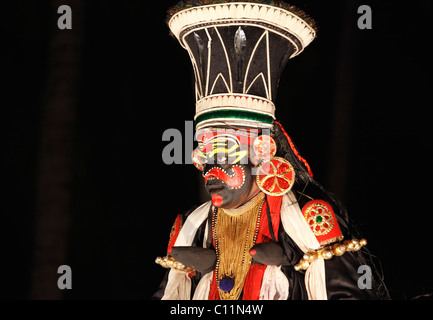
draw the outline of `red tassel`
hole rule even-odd
[[[301,156],[300,155],[296,149],[291,139],[281,124],[277,121],[274,122],[280,127],[280,128],[284,134],[287,139],[292,150],[299,160],[304,164],[308,171],[311,177],[312,178],[313,178],[313,174],[311,169],[307,161]]]

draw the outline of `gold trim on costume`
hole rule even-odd
[[[264,202],[265,194],[260,192],[255,197],[237,209],[218,209],[216,214],[213,218],[214,239],[217,256],[216,270],[215,275],[221,300],[235,300],[239,299],[252,260],[249,250],[253,247],[255,243],[260,222],[261,209]],[[234,280],[234,287],[228,292],[223,291],[219,286],[219,282],[226,276]]]

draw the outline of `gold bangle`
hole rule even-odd
[[[359,239],[353,239],[351,240],[346,240],[342,242],[338,242],[331,245],[326,246],[320,249],[306,252],[301,260],[294,267],[296,271],[307,270],[311,263],[318,259],[318,257],[322,257],[323,259],[328,260],[335,256],[340,256],[347,252],[359,251],[359,250],[368,243],[366,239],[357,240]]]
[[[163,257],[157,257],[154,262],[165,268],[170,268],[182,271],[185,271],[191,277],[195,275],[196,271],[193,269],[184,265],[180,262],[174,259],[174,258],[170,256],[167,256]]]

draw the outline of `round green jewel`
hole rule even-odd
[[[316,223],[321,223],[323,220],[324,219],[320,216],[317,216],[316,219]]]

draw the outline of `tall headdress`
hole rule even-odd
[[[193,66],[195,78],[196,106],[195,122],[197,130],[223,125],[236,127],[263,128],[271,128],[275,119],[275,101],[280,76],[288,60],[301,53],[316,36],[313,20],[309,18],[301,11],[280,1],[238,1],[240,2],[203,0],[181,2],[170,10],[169,24],[170,30],[188,52]]]

